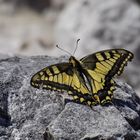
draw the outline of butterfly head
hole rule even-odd
[[[72,67],[77,67],[79,65],[79,61],[74,57],[72,55],[69,59],[69,63],[70,63],[74,66]]]

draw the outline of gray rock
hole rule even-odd
[[[61,114],[57,117],[58,118],[49,124],[46,134],[50,133],[49,134],[54,137],[51,139],[64,139],[75,140],[79,139],[83,140],[94,139],[100,140],[99,139],[140,139],[140,135],[136,131],[140,129],[140,106],[139,101],[140,101],[135,93],[130,86],[124,83],[118,82],[118,87],[115,93],[114,94],[114,106],[105,107],[97,106],[93,107],[92,111],[89,107],[76,104],[72,103],[67,104]]]
[[[63,98],[63,93],[58,93],[56,92],[36,89],[30,86],[30,79],[32,75],[42,68],[47,66],[51,64],[62,62],[67,60],[67,57],[63,56],[59,58],[54,58],[46,56],[26,57],[8,57],[6,55],[4,59],[0,58],[0,124],[0,140],[26,140],[24,139],[32,140],[87,140],[92,139],[96,140],[105,139],[111,139],[118,140],[116,139],[136,140],[140,139],[140,100],[132,88],[128,84],[117,81],[117,89],[114,94],[113,105],[107,106],[95,106],[91,109],[90,107],[70,102],[64,105]]]

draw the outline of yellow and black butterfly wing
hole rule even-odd
[[[113,91],[115,90],[115,83],[113,79],[112,78],[116,75],[120,75],[123,71],[124,68],[127,64],[127,62],[132,60],[133,56],[134,55],[130,52],[126,50],[122,49],[109,49],[111,50],[107,50],[99,52],[89,55],[85,57],[80,60],[81,64],[84,69],[90,84],[91,88],[91,90],[95,99],[100,103],[103,104],[109,101],[111,101]]]
[[[46,89],[55,90],[59,90],[68,89],[68,86],[71,85],[72,78],[73,74],[73,72],[71,68],[71,65],[68,63],[59,63],[61,64],[52,65],[45,68],[36,73],[31,79],[31,84],[33,87]]]
[[[86,85],[85,84],[84,79],[81,73],[74,68],[71,64],[72,63],[61,63],[53,65],[52,65],[45,68],[36,73],[31,79],[31,85],[36,88],[50,89],[51,90],[61,91],[65,90],[68,91],[69,95],[72,95],[74,100],[77,102],[90,105],[92,104],[96,104],[92,97],[93,96],[89,94],[89,91]]]

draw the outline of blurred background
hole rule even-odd
[[[0,0],[0,54],[4,54],[12,56],[17,55],[33,56],[34,55],[48,55],[57,57],[61,55],[66,55],[66,53],[62,51],[55,47],[57,43],[61,48],[62,48],[72,53],[75,48],[77,39],[80,38],[79,46],[76,52],[75,57],[80,58],[90,53],[101,50],[105,49],[114,48],[125,48],[131,51],[135,54],[135,58],[132,63],[129,64],[122,77],[124,78],[126,82],[130,84],[136,91],[140,96],[140,0]]]

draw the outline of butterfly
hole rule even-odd
[[[127,64],[128,61],[131,61],[134,55],[130,51],[123,49],[108,49],[110,50],[105,50],[94,53],[86,56],[79,60],[78,60],[73,56],[69,57],[69,62],[60,63],[49,66],[44,68],[38,72],[31,78],[31,82],[30,82],[33,87],[38,88],[42,87],[43,89],[61,91],[67,91],[69,95],[73,96],[73,101],[77,103],[89,105],[90,106],[99,104],[104,105],[104,104],[112,102],[113,94],[115,87],[116,84],[113,77],[118,76],[123,72],[124,68]]]

